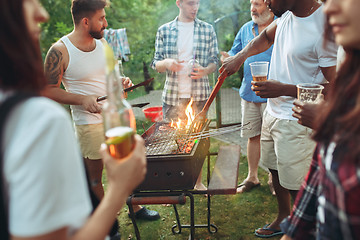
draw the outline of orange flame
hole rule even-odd
[[[187,106],[185,110],[185,113],[188,119],[187,118],[187,122],[186,126],[189,128],[191,124],[195,117],[195,113],[192,107],[193,99],[191,99],[191,100]]]
[[[193,99],[191,99],[185,110],[185,113],[187,117],[187,123],[183,122],[179,117],[178,120],[179,121],[173,122],[175,121],[171,120],[170,127],[175,128],[181,129],[183,127],[189,128],[191,124],[195,117],[195,113],[192,107],[193,101]],[[183,125],[185,126],[182,126]]]
[[[180,118],[178,118],[178,121],[176,122],[176,126],[179,130],[181,128],[181,124],[182,122]]]

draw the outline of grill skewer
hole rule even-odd
[[[245,127],[250,124],[249,123],[249,122],[243,125],[239,124],[240,125],[234,125],[229,127],[225,127],[217,129],[210,130],[197,133],[190,133],[185,137],[184,135],[178,134],[173,134],[173,136],[168,137],[156,138],[156,140],[161,140],[159,141],[151,141],[151,144],[153,144],[181,138],[195,138],[200,139],[209,137],[218,136],[223,134],[232,132],[244,129],[250,129],[248,128],[243,128]],[[147,142],[147,139],[144,140]]]
[[[156,155],[170,152],[175,149],[179,153],[186,153],[187,147],[190,146],[190,152],[191,150],[191,145],[194,141],[206,138],[220,135],[240,130],[245,128],[249,123],[245,123],[247,124],[231,126],[218,129],[206,130],[199,132],[184,134],[184,130],[173,129],[173,131],[166,131],[166,135],[158,134],[153,134],[147,138],[145,136],[145,144],[147,151],[151,152],[150,155],[155,154]]]

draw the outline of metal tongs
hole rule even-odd
[[[150,79],[144,81],[131,87],[127,88],[126,87],[123,91],[126,93],[137,88],[141,86],[144,86],[148,84],[152,81],[154,80],[154,78],[150,78]],[[106,99],[107,99],[107,95],[103,95],[105,96],[101,96],[97,98],[97,102],[102,101]]]
[[[202,110],[196,115],[189,128],[189,132],[192,133],[195,125],[195,123],[200,122],[200,123],[204,122],[207,118],[206,117],[207,111],[208,113],[209,108],[213,101],[215,97],[219,91],[223,83],[227,76],[227,72],[225,72],[221,71],[216,84]]]
[[[132,109],[133,108],[138,107],[136,108],[141,108],[151,103],[147,102],[145,103],[131,104]]]

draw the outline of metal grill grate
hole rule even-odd
[[[145,138],[146,155],[157,155],[180,154],[190,154],[194,145],[197,141],[197,135],[187,133],[185,129],[178,129],[170,127],[168,123],[157,122],[154,127],[155,128],[151,133],[147,132]],[[201,129],[202,126],[194,131],[199,132],[199,128]]]

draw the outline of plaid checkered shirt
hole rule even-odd
[[[206,67],[211,63],[218,64],[218,45],[215,31],[212,25],[209,24],[198,19],[195,19],[194,24],[194,50],[196,58],[201,66]],[[151,67],[156,70],[155,66],[158,61],[161,61],[167,58],[174,59],[178,59],[177,38],[178,40],[178,16],[174,20],[159,27],[156,37],[154,58],[151,64]],[[178,88],[177,73],[166,70],[166,80],[162,97],[162,99],[166,104],[174,106],[178,104]],[[202,101],[207,100],[211,92],[209,84],[208,75],[200,79],[192,79],[192,86],[191,95],[194,101]]]
[[[350,157],[349,152],[353,149],[359,147],[358,142],[345,146],[338,146],[334,143],[330,143],[327,147],[322,144],[318,144],[316,148],[310,170],[299,192],[291,215],[282,222],[281,228],[286,234],[294,239],[332,239],[336,240],[347,239],[360,239],[360,163],[360,156]]]

